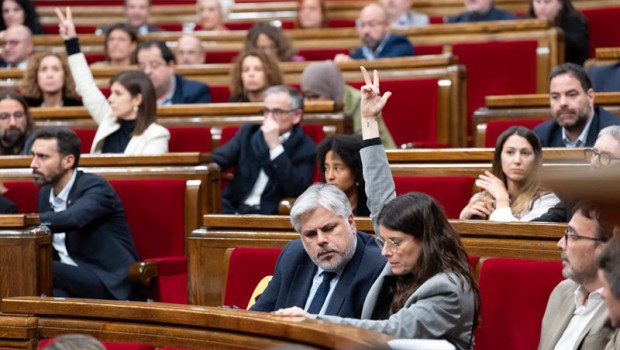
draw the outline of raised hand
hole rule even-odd
[[[476,186],[483,189],[493,196],[496,202],[496,208],[504,207],[509,205],[509,195],[505,185],[504,185],[503,181],[488,171],[485,171],[485,173],[480,175],[476,182]]]
[[[66,7],[66,17],[63,13],[61,9],[55,7],[55,11],[57,15],[59,23],[59,33],[63,40],[68,40],[77,37],[75,26],[72,20],[72,13],[70,7]]]
[[[361,106],[362,123],[367,119],[377,120],[380,114],[391,94],[391,92],[385,92],[383,96],[381,96],[379,86],[379,76],[376,70],[373,71],[374,76],[372,82],[366,68],[362,66],[360,68],[365,81],[365,85],[361,87],[361,93],[362,97]]]

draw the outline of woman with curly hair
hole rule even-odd
[[[0,30],[2,34],[9,27],[15,25],[24,25],[30,29],[33,34],[44,34],[44,32],[34,5],[30,0],[1,0],[2,15],[0,18]]]
[[[294,50],[290,39],[281,28],[273,26],[268,22],[258,22],[250,28],[245,39],[245,51],[252,49],[261,50],[282,62],[303,60],[296,56]]]
[[[231,95],[229,102],[262,102],[264,92],[268,87],[283,84],[283,77],[276,59],[259,50],[251,49],[238,56],[232,67],[231,76],[231,85],[230,89]]]
[[[75,90],[75,84],[69,70],[66,54],[62,53],[48,51],[34,54],[29,58],[28,67],[25,73],[21,88],[21,91],[30,107],[49,107],[78,106],[82,105]]]

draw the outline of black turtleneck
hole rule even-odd
[[[136,125],[136,120],[125,120],[117,119],[120,125],[119,129],[105,139],[103,148],[102,153],[124,153],[125,150],[131,138]]]

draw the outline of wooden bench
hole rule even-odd
[[[584,64],[585,69],[595,66],[599,66],[610,65],[616,63],[620,60],[620,47],[609,47],[605,48],[597,48],[595,51],[595,58],[588,59]]]
[[[449,148],[447,149],[419,149],[397,150],[387,150],[386,152],[389,163],[393,165],[411,163],[419,164],[428,163],[481,163],[488,164],[492,162],[494,150],[493,148]],[[545,164],[556,163],[566,163],[585,164],[583,148],[543,148],[543,159]]]

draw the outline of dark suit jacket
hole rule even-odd
[[[381,251],[371,236],[362,232],[358,232],[356,251],[344,270],[335,288],[325,314],[353,318],[360,318],[364,301],[371,286],[384,268],[386,261],[381,255]],[[264,292],[249,310],[270,312],[283,308],[295,306],[304,308],[312,285],[312,280],[317,271],[317,267],[311,260],[303,247],[301,240],[296,240],[289,243],[284,249],[278,259],[273,277]]]
[[[414,56],[414,50],[412,45],[405,35],[391,33],[385,45],[381,51],[377,54],[375,58],[382,58]],[[356,59],[365,59],[362,49],[360,48],[351,55],[351,58]]]
[[[16,204],[11,200],[5,197],[0,195],[0,214],[14,214],[18,213],[18,209]]]
[[[476,13],[470,12],[465,12],[458,15],[454,17],[448,17],[446,21],[448,23],[460,23],[477,22],[486,21],[509,20],[513,20],[518,19],[516,15],[512,13],[492,7],[490,11],[485,14],[481,15]]]
[[[66,211],[54,212],[49,202],[51,186],[46,184],[39,193],[38,202],[41,224],[49,227],[52,233],[66,233],[65,244],[70,257],[81,267],[93,271],[101,280],[111,294],[122,300],[131,298],[132,286],[128,278],[129,267],[134,262],[139,260],[121,202],[112,186],[104,179],[99,176],[78,171],[75,182],[69,193]],[[57,260],[57,252],[53,251]]]
[[[71,98],[64,98],[63,101],[63,106],[67,107],[70,106],[81,106],[83,105],[81,101],[82,100]],[[40,107],[43,102],[43,100],[39,98],[40,99],[29,97],[24,96],[25,99],[29,107]]]
[[[260,128],[260,124],[249,124],[241,127],[232,139],[222,146],[218,147],[212,154],[212,160],[224,170],[236,166],[233,180],[226,188],[223,193],[224,199],[229,201],[232,206],[237,207],[243,203],[252,190],[262,168],[270,179],[261,197],[260,214],[277,214],[278,203],[282,198],[299,196],[311,183],[314,172],[316,149],[314,142],[297,125],[292,129],[290,137],[283,144],[284,152],[271,162],[268,149]],[[256,143],[252,142],[253,138]]]
[[[7,68],[8,66],[8,64],[2,59],[0,59],[0,68]]]
[[[203,83],[194,81],[186,80],[179,74],[175,74],[175,82],[176,84],[174,93],[172,99],[172,104],[186,104],[207,103],[211,103],[210,87]]]
[[[592,82],[593,88],[596,92],[611,92],[620,91],[620,62],[611,65],[599,66],[594,66],[589,69],[588,72]]]
[[[620,125],[620,118],[600,107],[594,107],[595,112],[593,118],[586,140],[585,147],[590,147],[594,145],[600,131],[607,126],[616,125]],[[556,121],[552,119],[539,125],[534,128],[534,131],[540,139],[542,147],[566,147],[562,140],[562,128],[558,125]]]
[[[589,29],[587,21],[583,15],[578,16],[567,16],[559,25],[564,32],[565,48],[565,62],[576,63],[574,64],[583,65],[585,61],[589,56]]]

